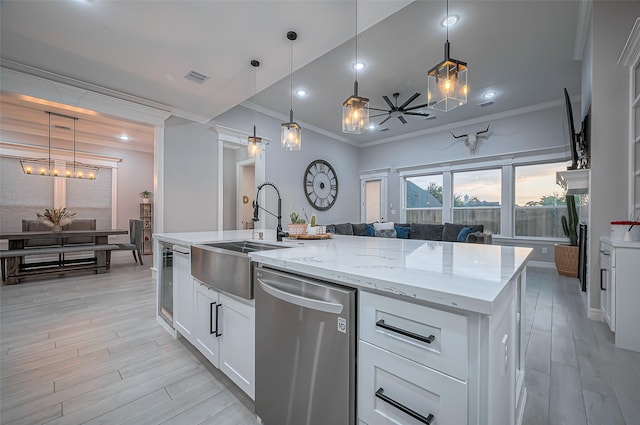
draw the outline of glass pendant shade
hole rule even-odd
[[[281,124],[281,147],[286,151],[301,151],[301,127],[295,122],[291,121],[291,122]]]
[[[369,122],[369,99],[353,95],[343,103],[342,116],[342,131],[345,133],[361,134],[364,130],[368,128]]]
[[[427,98],[428,108],[438,110],[445,112],[452,110],[467,103],[468,88],[467,81],[467,63],[450,58],[449,51],[449,40],[445,44],[445,56],[443,61],[439,63],[428,71],[428,79]]]
[[[260,153],[261,149],[261,148],[258,143],[262,143],[262,138],[254,135],[249,137],[248,138],[247,150],[249,158],[253,158],[255,157]]]

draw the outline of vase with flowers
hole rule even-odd
[[[77,214],[66,211],[68,210],[64,208],[59,208],[45,209],[44,213],[36,213],[37,216],[40,222],[49,227],[51,227],[54,232],[60,232],[63,226],[70,224],[72,222],[72,218]]]

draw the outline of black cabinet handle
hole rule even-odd
[[[376,391],[375,396],[403,412],[404,413],[425,424],[430,425],[434,419],[434,415],[430,414],[426,417],[423,416],[409,408],[400,403],[385,395],[383,388],[380,388]]]
[[[217,332],[217,330],[214,331],[213,326],[213,306],[217,303],[213,302],[211,303],[210,304],[210,334],[213,334]],[[216,321],[216,329],[217,327],[217,319]]]
[[[384,320],[382,319],[376,322],[376,326],[380,327],[387,330],[424,342],[430,345],[435,340],[435,336],[431,334],[427,337],[399,328],[386,324]]]
[[[216,321],[216,326],[215,333],[216,337],[219,337],[223,335],[219,332],[219,309],[222,305],[221,304],[217,304],[216,307],[216,315],[215,313]]]
[[[606,291],[606,287],[603,286],[604,280],[604,273],[605,273],[607,269],[602,269],[601,267],[600,272],[600,289],[604,291]]]

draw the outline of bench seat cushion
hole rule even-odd
[[[416,239],[427,240],[440,241],[444,239],[442,239],[443,233],[443,225],[435,224],[425,224],[411,223],[410,228],[409,239]]]

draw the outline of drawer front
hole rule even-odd
[[[428,423],[433,425],[442,424],[467,424],[467,388],[466,383],[441,373],[363,341],[359,341],[358,400],[358,418],[360,424],[375,425],[421,425]]]
[[[600,260],[601,268],[608,268],[615,267],[615,249],[605,244],[601,244],[600,253]]]
[[[360,291],[360,309],[359,334],[361,339],[429,367],[453,376],[466,381],[468,372],[467,365],[468,354],[467,317],[408,302],[398,300]]]

